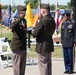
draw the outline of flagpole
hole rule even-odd
[[[9,6],[11,10],[13,8],[11,8],[13,0],[9,0],[9,1],[8,5],[7,10]],[[7,38],[9,38],[7,39],[11,38],[11,31],[9,29],[11,28],[7,27],[6,26],[7,30],[9,30],[10,31]],[[11,17],[11,11],[10,13],[10,19]],[[9,25],[10,27],[10,22]]]
[[[56,3],[58,4],[58,0],[56,0],[57,2]]]
[[[48,4],[50,4],[50,1],[48,0]]]
[[[40,8],[40,0],[38,0],[38,4]],[[39,9],[39,11],[40,11],[40,10]],[[40,15],[40,12],[39,13]]]
[[[57,1],[58,3],[58,0]]]
[[[11,6],[13,6],[13,0],[11,0]]]
[[[18,5],[22,5],[20,4],[21,0],[20,0],[19,1]]]
[[[40,0],[38,0],[38,4],[40,5]]]
[[[38,0],[38,4],[40,5],[40,1]]]
[[[1,27],[1,38],[2,36],[2,25],[0,23]],[[0,1],[0,8],[1,8],[1,0]],[[2,17],[2,14],[1,15]],[[1,10],[1,9],[0,9],[0,10]]]

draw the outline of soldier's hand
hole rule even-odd
[[[25,16],[25,11],[21,11],[19,15],[20,17],[24,18]]]
[[[19,16],[24,18],[25,14],[19,14],[21,15]]]

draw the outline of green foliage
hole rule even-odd
[[[67,5],[58,5],[59,9],[71,9],[71,2],[68,2]],[[57,5],[52,4],[51,6],[50,4],[50,9],[53,10],[55,10],[56,6]]]
[[[67,2],[67,5],[59,5],[59,9],[71,9],[71,2]]]
[[[7,9],[8,5],[2,5],[2,9]],[[12,7],[11,8],[13,12],[16,10],[16,6],[14,6]]]
[[[62,47],[60,46],[54,46],[54,52],[52,53],[52,57],[55,58],[62,58],[63,56]],[[10,29],[8,31],[6,28],[2,28],[2,36],[1,35],[1,27],[0,30],[0,37],[4,37],[8,38],[10,41],[12,37],[12,33]],[[31,45],[31,48],[29,54],[31,58],[33,58],[31,57],[37,58],[37,52],[36,54],[35,49],[36,45]],[[5,51],[6,49],[6,47],[2,47],[4,48]]]
[[[61,46],[54,46],[54,52],[52,52],[52,57],[55,58],[62,58],[63,56],[62,50]],[[32,57],[36,58],[37,57],[37,53],[35,52],[35,48],[36,46],[35,45],[31,45],[31,48],[29,54],[32,59]]]
[[[55,5],[53,4],[50,6],[50,10],[55,10]]]
[[[66,9],[68,7],[64,5],[59,5],[59,9]]]
[[[2,27],[0,25],[0,37],[5,37],[9,39],[10,41],[12,37],[12,34],[11,29],[6,29],[8,28]]]
[[[62,58],[63,57],[63,53],[61,47],[62,46],[55,46],[54,49],[55,49],[53,53],[52,51],[52,57],[55,58]],[[30,52],[28,52],[28,53],[31,59],[32,58],[37,58],[38,55],[36,51],[35,50],[36,45],[35,47],[35,45],[31,45]],[[7,46],[3,46],[3,50],[6,51]]]
[[[7,6],[9,5],[2,5],[2,9],[7,9]]]
[[[15,12],[16,8],[17,7],[12,7],[12,11]]]
[[[52,57],[55,58],[62,58],[63,56],[62,47],[60,46],[54,46],[54,52],[52,53]]]
[[[71,9],[71,2],[67,2],[67,9]]]
[[[30,1],[31,8],[33,8],[33,9],[37,7],[38,3],[38,0],[28,0],[24,1],[25,5],[27,5]],[[42,1],[40,0],[39,0],[40,2]]]

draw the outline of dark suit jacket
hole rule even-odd
[[[34,39],[35,37],[37,42],[36,47],[36,52],[40,53],[49,52],[53,52],[54,50],[53,42],[52,37],[53,34],[55,29],[55,22],[53,18],[48,15],[47,15],[43,17],[42,17],[36,25],[36,26],[32,35],[33,35]]]
[[[74,43],[76,43],[76,23],[73,21],[71,20],[67,20],[69,21],[65,21],[62,23],[61,30],[61,36],[62,46],[65,47],[73,47]]]
[[[10,28],[11,28],[13,33],[13,37],[11,41],[11,46],[12,50],[25,50],[26,48],[26,31],[27,29],[26,24],[26,20],[24,18],[16,17],[11,23]],[[20,21],[23,21],[24,25],[24,27],[22,26],[22,22]]]

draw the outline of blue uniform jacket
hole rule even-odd
[[[74,43],[76,43],[76,23],[70,19],[71,20],[65,21],[63,22],[61,28],[61,38],[62,46],[65,47],[73,47]]]

